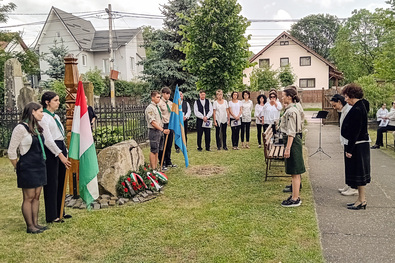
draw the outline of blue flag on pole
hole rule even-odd
[[[187,153],[186,140],[184,130],[184,124],[182,106],[179,90],[178,86],[177,84],[175,92],[172,106],[170,119],[168,128],[174,131],[175,144],[179,147],[182,152],[184,156],[186,168],[189,164]]]

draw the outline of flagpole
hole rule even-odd
[[[166,149],[167,143],[168,138],[169,134],[166,134],[166,137],[164,147],[162,156],[161,161],[160,168],[160,172],[162,172],[163,163]]]

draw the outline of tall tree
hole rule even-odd
[[[263,90],[268,91],[271,89],[277,89],[279,86],[279,81],[276,75],[277,75],[277,71],[273,70],[271,70],[271,66],[267,65],[265,65],[261,68],[254,68],[251,74],[250,79],[250,89],[253,91],[258,91]]]
[[[310,15],[305,17],[301,19],[296,23],[291,26],[290,34],[306,45],[320,55],[329,60],[330,52],[330,48],[332,48],[334,44],[338,30],[339,30],[340,23],[337,17],[327,14],[319,14],[315,15]]]
[[[278,79],[281,84],[282,87],[286,87],[293,84],[295,82],[296,76],[293,72],[292,68],[290,64],[287,65],[282,67],[281,67],[278,72]]]
[[[384,42],[385,30],[386,30],[382,23],[387,13],[382,9],[378,9],[373,13],[365,9],[353,11],[352,15],[339,30],[335,43],[335,45],[331,52],[337,66],[345,75],[346,82],[351,82],[356,80],[360,77],[370,75],[374,73],[374,61],[377,55],[380,54],[382,46]]]
[[[199,6],[192,13],[188,24],[181,27],[182,31],[181,33],[185,38],[180,49],[187,55],[183,62],[190,72],[198,77],[197,88],[206,90],[209,95],[213,95],[217,89],[222,89],[225,93],[236,87],[242,80],[242,72],[249,64],[248,39],[244,35],[249,23],[246,18],[240,15],[241,7],[236,0],[203,0]]]
[[[65,69],[64,58],[67,55],[68,51],[67,47],[65,47],[62,39],[60,45],[59,46],[56,40],[54,42],[54,46],[53,46],[49,48],[50,52],[50,54],[42,54],[44,62],[45,60],[49,65],[49,69],[44,72],[45,75],[46,73],[49,77],[53,79],[60,80],[64,78]]]
[[[175,48],[182,43],[183,37],[178,33],[181,25],[185,25],[187,22],[185,18],[189,16],[191,12],[197,5],[197,0],[170,0],[168,4],[162,6],[161,12],[165,16],[163,29],[155,30],[151,27],[144,28],[144,46],[146,49],[146,58],[142,63],[144,66],[143,77],[150,85],[150,90],[159,90],[164,86],[168,86],[174,91],[176,85],[178,84],[180,88],[184,93],[185,99],[191,99],[197,97],[196,86],[196,78],[185,70],[181,64],[181,60],[185,59],[185,54]]]
[[[5,5],[0,5],[0,22],[2,23],[6,23],[8,19],[8,13],[16,9],[17,6],[13,3],[11,2]]]

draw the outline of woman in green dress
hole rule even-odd
[[[281,205],[285,207],[293,207],[300,206],[302,202],[299,195],[301,179],[301,174],[306,172],[303,158],[302,139],[302,120],[300,112],[295,103],[299,102],[300,100],[295,89],[287,88],[282,93],[282,100],[284,104],[287,104],[285,112],[281,118],[280,130],[284,133],[285,147],[284,155],[285,159],[285,170],[286,174],[290,174],[292,177],[292,195],[287,199],[283,201]]]

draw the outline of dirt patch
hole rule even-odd
[[[188,169],[187,170],[187,174],[192,176],[201,177],[208,177],[223,174],[225,173],[226,169],[225,167],[213,165],[197,165],[199,166],[194,166]]]

